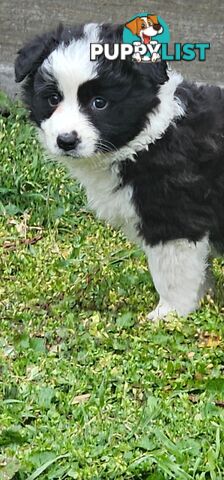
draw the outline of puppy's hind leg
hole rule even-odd
[[[158,318],[164,318],[169,313],[173,311],[177,312],[180,316],[185,316],[197,308],[206,288],[206,275],[208,264],[208,258],[210,249],[208,237],[206,235],[201,241],[193,242],[184,239],[169,241],[165,243],[160,243],[154,247],[146,247],[145,250],[148,258],[150,271],[154,282],[155,287],[160,296],[159,305],[147,316],[151,320],[155,320]]]

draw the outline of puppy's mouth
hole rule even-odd
[[[63,151],[63,154],[66,156],[79,157],[79,155],[78,155],[76,150],[71,150],[67,151]]]
[[[62,155],[65,157],[69,157],[74,159],[78,159],[77,160],[82,158],[86,156],[87,155],[83,155],[79,153],[75,150],[71,150],[67,151],[63,151]]]
[[[67,157],[71,157],[78,160],[85,158],[91,158],[96,152],[97,151],[87,152],[89,153],[82,152],[78,152],[75,150],[68,150],[70,151],[65,151],[63,152],[63,156]]]
[[[146,43],[146,45],[150,43],[151,37],[147,35],[144,33],[143,34],[143,41],[145,45]]]

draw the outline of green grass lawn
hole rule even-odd
[[[186,318],[170,317],[166,323],[153,324],[146,320],[146,315],[155,305],[157,298],[144,257],[137,247],[128,243],[121,234],[96,220],[85,204],[85,196],[79,185],[67,177],[62,168],[43,160],[43,153],[36,139],[34,128],[29,124],[24,111],[19,105],[13,105],[1,94],[2,114],[0,121],[0,251],[1,282],[0,287],[0,480],[69,479],[97,480],[126,479],[144,480],[191,479],[220,480],[224,478],[224,354],[223,350],[224,320],[223,296],[224,264],[221,258],[214,261],[217,290],[215,297],[207,297],[199,311]]]

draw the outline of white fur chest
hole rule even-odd
[[[98,218],[103,219],[113,226],[117,227],[121,227],[123,231],[127,234],[128,238],[134,241],[138,240],[137,226],[139,219],[134,207],[132,196],[133,192],[131,186],[119,187],[120,182],[116,167],[114,168],[104,164],[100,166],[97,161],[95,166],[83,165],[81,167],[71,168],[71,164],[69,165],[72,175],[76,177],[85,188],[87,194],[88,204],[92,210],[94,210]]]

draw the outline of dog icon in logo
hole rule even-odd
[[[134,35],[138,36],[143,44],[147,45],[151,43],[155,45],[155,44],[159,43],[155,40],[151,42],[152,37],[160,34],[163,32],[163,28],[159,22],[157,15],[148,15],[146,16],[139,16],[130,21],[125,24],[125,27],[129,29],[132,33]],[[161,58],[159,54],[154,52],[152,55],[151,60],[153,62]]]

